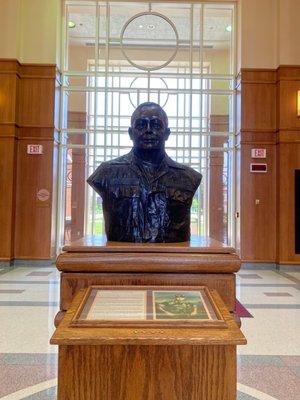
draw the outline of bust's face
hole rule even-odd
[[[164,149],[165,142],[168,138],[170,131],[167,125],[167,120],[164,115],[160,107],[154,105],[152,106],[145,106],[133,114],[133,116],[129,130],[130,137],[133,142],[134,148],[138,149],[149,150],[155,150]]]

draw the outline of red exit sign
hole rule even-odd
[[[27,154],[32,154],[36,155],[43,154],[43,145],[30,144],[28,145],[27,146]]]
[[[251,157],[254,158],[266,158],[266,149],[262,148],[253,148],[255,149],[251,149]]]

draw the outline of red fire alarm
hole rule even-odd
[[[267,164],[263,163],[251,163],[250,166],[250,172],[259,173],[266,173],[267,171]]]

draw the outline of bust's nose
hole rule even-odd
[[[149,121],[148,119],[146,128],[145,132],[148,134],[152,134],[153,133],[152,129],[150,125],[150,119]]]

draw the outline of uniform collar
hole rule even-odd
[[[110,161],[111,164],[123,164],[127,165],[131,164],[132,165],[136,165],[137,163],[137,159],[132,149],[129,153],[123,156],[118,159]],[[171,159],[166,153],[165,156],[163,160],[162,159],[162,164],[172,168],[179,169],[183,170],[185,167]]]

